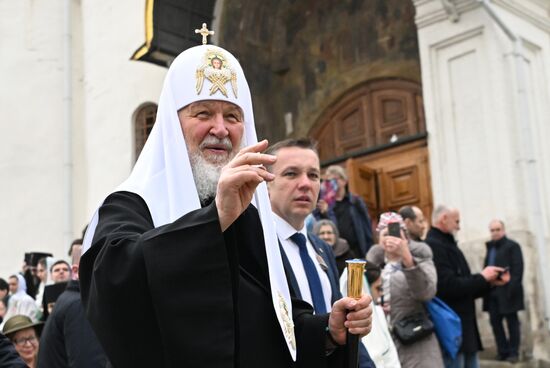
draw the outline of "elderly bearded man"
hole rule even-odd
[[[351,333],[364,335],[369,332],[371,320],[370,298],[366,295],[359,300],[344,298],[335,302],[331,314],[316,316],[308,304],[291,297],[283,269],[265,183],[274,177],[261,166],[275,163],[276,157],[260,153],[267,147],[267,141],[256,143],[250,92],[242,70],[237,60],[225,50],[210,44],[187,49],[174,60],[168,72],[160,99],[157,120],[149,138],[129,178],[113,193],[107,197],[92,220],[86,235],[80,275],[83,301],[93,328],[114,367],[307,367],[342,366],[342,349],[326,350],[330,339],[345,345],[346,327]],[[212,74],[211,61],[216,58],[223,61],[219,74]]]

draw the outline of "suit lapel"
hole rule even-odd
[[[322,267],[327,274],[331,287],[331,302],[334,303],[338,299],[339,291],[339,285],[337,273],[337,270],[332,267],[334,260],[330,259],[331,255],[323,242],[319,239],[312,236],[308,233],[308,237],[316,252],[320,257],[323,261],[326,267]]]
[[[287,281],[289,285],[291,291],[297,299],[302,299],[302,298],[298,283],[289,261],[287,256],[279,240],[279,246],[283,264],[285,270]]]

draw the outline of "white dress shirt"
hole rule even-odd
[[[308,254],[313,261],[319,275],[323,292],[325,303],[327,307],[327,312],[330,312],[332,304],[331,302],[332,296],[330,281],[326,272],[322,269],[318,259],[318,254],[315,250],[307,235],[307,231],[305,226],[299,230],[295,229],[283,219],[274,213],[273,217],[275,221],[277,235],[291,266],[298,284],[300,291],[303,300],[313,305],[313,302],[307,278],[301,259],[299,252],[299,247],[289,238],[298,231],[305,236]]]

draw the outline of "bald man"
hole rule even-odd
[[[422,242],[426,228],[426,224],[425,220],[424,215],[420,209],[415,206],[405,206],[399,209],[399,214],[402,216],[410,238],[415,241]]]

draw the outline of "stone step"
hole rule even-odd
[[[500,361],[492,360],[480,359],[480,368],[539,368],[550,368],[550,363],[537,360],[521,361],[517,363],[513,364],[505,361]]]

